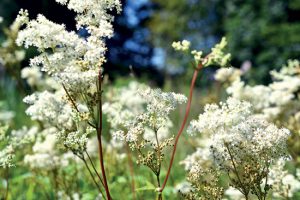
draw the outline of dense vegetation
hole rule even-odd
[[[205,4],[201,1],[147,1],[135,4],[131,1],[107,0],[55,0],[56,5],[67,9],[76,24],[71,26],[52,21],[42,14],[34,16],[27,10],[21,9],[15,20],[8,26],[8,18],[0,18],[2,30],[0,55],[0,199],[108,199],[178,199],[197,200],[224,199],[233,200],[300,199],[300,62],[295,59],[299,54],[299,37],[296,33],[300,25],[295,14],[299,9],[297,1],[221,1],[213,1]],[[124,21],[131,11],[132,5],[139,17],[129,23]],[[9,3],[4,1],[0,5],[0,11]],[[231,66],[244,63],[240,69]],[[158,63],[167,65],[158,70]],[[146,35],[152,32],[152,39]]]

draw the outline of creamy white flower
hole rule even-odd
[[[185,51],[189,50],[191,43],[189,41],[185,40],[182,41],[174,42],[173,41],[172,46],[173,48],[178,51]]]
[[[15,154],[14,149],[12,145],[7,145],[7,146],[0,150],[0,167],[1,167],[5,168],[14,166],[13,162],[12,164],[12,159],[15,157],[14,152]]]
[[[45,153],[37,153],[35,154],[29,155],[25,155],[24,159],[24,163],[34,169],[52,170],[53,169],[61,166],[61,161],[59,157],[51,154]]]
[[[22,69],[21,74],[21,78],[26,79],[29,85],[32,87],[36,86],[41,85],[42,79],[42,73],[41,73],[39,68],[35,66],[33,67],[26,67]]]
[[[300,104],[298,98],[297,92],[299,91],[300,86],[299,65],[299,61],[295,60],[289,60],[288,65],[283,67],[279,72],[273,70],[270,74],[272,75],[273,81],[272,83],[266,86],[262,85],[258,85],[254,86],[247,85],[242,80],[238,79],[231,84],[227,89],[227,93],[233,97],[241,100],[245,100],[251,102],[256,113],[268,120],[277,121],[279,117],[285,116],[285,119],[280,119],[280,121],[289,121],[288,117],[300,110]]]
[[[190,183],[188,182],[182,182],[180,183],[175,186],[175,190],[178,192],[183,193],[181,194],[186,194],[192,191],[192,187]]]
[[[201,51],[200,51],[195,50],[191,51],[191,53],[194,57],[194,59],[196,62],[197,63],[201,61],[201,56],[202,58],[203,52]]]
[[[48,134],[50,135],[47,135],[43,141],[37,141],[32,148],[33,152],[46,153],[50,153],[55,150],[56,138],[57,137],[53,134]]]
[[[217,70],[215,76],[214,76],[217,81],[224,82],[228,81],[229,82],[234,82],[236,80],[240,79],[241,73],[242,72],[238,69],[232,68],[233,67],[229,68],[221,68]]]
[[[273,193],[272,193],[274,197],[292,198],[296,192],[300,191],[300,177],[296,175],[297,176],[295,176],[284,169],[285,161],[283,160],[279,160],[271,169],[269,173],[269,184],[271,184]]]
[[[26,114],[30,116],[34,120],[38,120],[53,126],[70,129],[73,125],[72,109],[71,106],[62,99],[65,94],[65,91],[60,90],[55,93],[51,93],[47,91],[40,93],[35,93],[31,95],[24,98],[24,102],[30,105],[26,111]]]
[[[233,126],[239,123],[244,120],[251,115],[251,104],[247,102],[242,102],[233,98],[229,98],[226,103],[220,103],[220,106],[213,104],[206,105],[204,109],[204,113],[199,115],[198,120],[192,120],[188,129],[188,134],[201,133],[207,133],[211,134],[220,128],[224,126]]]
[[[0,123],[1,121],[4,122],[8,122],[14,118],[15,117],[15,113],[12,111],[0,111]]]
[[[244,188],[248,187],[247,191],[252,191],[252,188],[260,187],[260,183],[264,180],[267,175],[268,169],[270,165],[274,164],[279,160],[288,157],[287,148],[287,140],[290,135],[290,131],[284,128],[279,129],[275,125],[255,116],[251,108],[251,104],[245,102],[241,102],[233,98],[229,98],[226,103],[207,105],[203,114],[200,114],[199,119],[192,121],[189,130],[193,133],[200,133],[209,138],[208,144],[209,148],[204,148],[204,150],[209,149],[209,154],[206,158],[213,160],[213,166],[218,169],[223,170],[228,174],[232,174],[230,178],[232,186],[235,188],[245,192]],[[201,150],[199,156],[196,154],[187,158],[184,164],[190,169],[190,173],[196,180],[201,173],[201,166],[205,166],[203,157]],[[242,181],[238,181],[237,177],[241,177]],[[240,182],[244,183],[241,186]]]
[[[193,166],[197,163],[203,164],[204,163],[212,160],[212,156],[210,151],[208,147],[203,147],[205,148],[197,148],[197,150],[192,154],[187,156],[184,160],[180,161],[180,164],[184,166],[187,171],[191,170]]]
[[[244,196],[240,191],[232,187],[229,187],[225,192],[224,194],[229,197],[230,200],[242,200],[245,198],[243,198]]]

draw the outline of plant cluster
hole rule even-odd
[[[9,40],[8,44],[17,44],[26,48],[35,47],[39,54],[30,60],[30,66],[23,68],[20,74],[34,92],[22,99],[28,106],[25,112],[32,119],[32,125],[15,130],[10,126],[14,116],[10,111],[0,112],[0,167],[5,170],[5,199],[9,199],[9,175],[15,166],[23,165],[30,173],[30,177],[43,188],[36,194],[51,199],[115,199],[127,191],[127,187],[120,189],[122,183],[127,186],[131,179],[130,198],[141,200],[140,191],[151,190],[152,196],[146,198],[153,199],[153,191],[159,200],[163,200],[168,192],[168,180],[172,179],[175,157],[181,145],[179,141],[186,127],[191,110],[193,94],[198,75],[203,68],[214,66],[229,67],[231,55],[224,51],[228,41],[224,38],[205,55],[202,51],[191,49],[192,44],[186,40],[172,43],[174,50],[189,54],[194,72],[191,82],[188,97],[182,94],[155,89],[134,80],[124,87],[110,87],[105,79],[103,67],[106,50],[105,39],[113,36],[113,17],[111,13],[121,11],[121,4],[119,0],[55,0],[76,13],[77,31],[84,29],[90,33],[85,38],[74,31],[68,31],[63,24],[56,24],[40,14],[33,20],[29,20],[29,13],[25,10],[21,10],[11,29],[15,38]],[[225,199],[254,199],[265,200],[271,198],[291,198],[300,190],[299,169],[300,148],[299,109],[300,66],[298,61],[291,61],[278,72],[271,71],[274,81],[268,85],[249,86],[242,79],[243,71],[235,68],[220,68],[214,78],[223,84],[229,96],[225,102],[204,105],[204,110],[196,120],[192,120],[187,128],[188,140],[196,144],[196,151],[180,162],[187,172],[186,179],[175,187],[171,187],[173,192],[177,191],[179,197],[190,200]],[[181,105],[186,105],[183,118],[178,129],[172,117],[177,110],[181,110]],[[5,66],[16,58],[1,57],[0,62]],[[129,173],[121,170],[127,158],[129,165]],[[136,181],[148,184],[143,188],[136,188]],[[151,173],[148,182],[144,180],[148,171]],[[293,169],[285,168],[287,164],[293,165]],[[82,185],[89,185],[88,189],[82,190]],[[142,176],[136,173],[144,169]],[[201,109],[194,109],[199,114]]]

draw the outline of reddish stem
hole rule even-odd
[[[171,158],[168,170],[160,191],[163,192],[164,189],[168,180],[172,168],[175,155],[179,139],[182,134],[183,131],[188,118],[191,106],[192,98],[196,80],[198,75],[199,70],[202,68],[202,64],[199,64],[197,68],[195,69],[191,83],[190,88],[189,96],[187,104],[186,109],[185,115],[181,126],[179,130],[175,139],[174,147],[173,149]]]
[[[99,106],[99,123],[97,129],[97,137],[98,141],[99,153],[100,161],[101,171],[103,178],[106,195],[108,200],[112,200],[109,190],[106,175],[104,164],[103,153],[102,140],[101,136],[102,136],[102,99],[102,78],[101,69],[100,69],[98,78],[99,84],[99,88],[98,92],[99,92],[98,96]]]

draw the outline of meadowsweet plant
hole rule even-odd
[[[203,53],[202,51],[194,50],[190,51],[190,46],[191,46],[190,42],[185,40],[181,42],[175,42],[172,44],[173,48],[177,51],[190,52],[190,54],[194,56],[194,63],[192,64],[194,71],[190,87],[189,97],[187,102],[185,115],[180,128],[175,138],[174,146],[171,157],[169,166],[168,168],[166,177],[159,191],[163,191],[166,185],[171,172],[176,151],[179,139],[182,134],[186,124],[190,111],[193,94],[193,92],[199,71],[203,68],[212,65],[226,66],[229,65],[231,55],[224,52],[227,43],[226,38],[222,38],[219,44],[217,44],[212,48],[210,53],[202,57]]]
[[[113,18],[108,12],[116,9],[119,13],[122,7],[118,0],[112,1],[100,0],[102,1],[91,0],[87,1],[69,0],[57,0],[57,2],[68,7],[68,8],[76,13],[76,21],[77,29],[86,29],[89,33],[88,38],[83,38],[77,35],[75,31],[68,32],[64,25],[57,24],[49,20],[43,15],[39,14],[35,20],[30,20],[27,10],[21,10],[16,20],[26,27],[18,33],[18,37],[16,41],[18,45],[23,45],[27,48],[31,46],[36,47],[40,54],[32,59],[30,62],[31,67],[38,67],[52,77],[61,84],[61,89],[54,93],[46,91],[27,97],[24,101],[32,105],[26,112],[32,117],[49,125],[57,129],[57,138],[63,145],[67,149],[71,151],[85,161],[84,156],[86,152],[87,136],[96,133],[99,141],[99,154],[102,177],[98,176],[105,190],[107,200],[111,198],[108,183],[105,171],[102,147],[102,77],[103,71],[101,67],[105,60],[104,54],[106,50],[104,38],[111,37],[113,33],[111,22]]]
[[[300,108],[299,99],[299,93],[300,79],[299,72],[300,66],[298,60],[289,60],[286,66],[285,64],[280,71],[271,71],[270,73],[274,81],[268,85],[257,85],[251,86],[246,84],[236,73],[232,71],[230,76],[236,76],[235,80],[228,84],[226,90],[229,95],[237,99],[248,101],[252,103],[254,112],[265,119],[273,122],[280,126],[284,126],[291,130],[291,135],[289,139],[289,147],[291,156],[295,162],[300,162],[298,157],[300,144],[299,141],[299,112]],[[220,69],[217,75],[221,73]],[[223,79],[227,79],[224,75]]]
[[[199,115],[199,119],[191,122],[188,131],[191,134],[205,134],[210,138],[209,147],[210,153],[216,168],[227,175],[230,181],[230,185],[241,192],[244,195],[245,199],[249,199],[251,194],[255,195],[258,199],[266,199],[271,186],[268,182],[269,172],[271,165],[275,164],[278,160],[288,158],[287,147],[287,142],[290,132],[285,128],[280,129],[264,120],[253,115],[250,103],[244,102],[231,98],[229,98],[226,102],[219,105],[214,104],[206,106],[204,113]],[[190,171],[190,176],[198,176],[199,170],[196,170],[192,167]],[[198,169],[198,163],[197,161],[194,166]],[[196,189],[199,186],[195,185]]]
[[[123,141],[129,144],[129,147],[138,154],[137,163],[148,167],[154,174],[157,180],[157,188],[159,189],[161,185],[160,178],[161,169],[166,148],[173,146],[173,136],[170,132],[170,128],[172,127],[172,123],[169,117],[170,112],[176,109],[179,104],[185,103],[187,99],[184,95],[173,93],[167,93],[163,92],[159,89],[151,89],[144,85],[138,85],[134,82],[129,85],[129,88],[121,88],[111,99],[111,103],[105,104],[104,112],[107,114],[111,122],[113,129],[112,135],[115,139]],[[162,199],[161,193],[159,194],[157,199]]]

